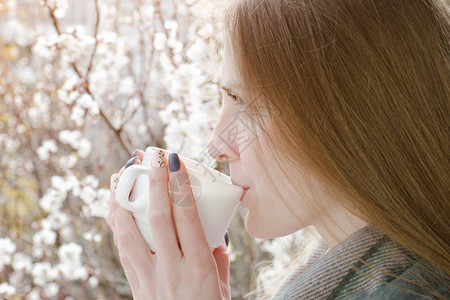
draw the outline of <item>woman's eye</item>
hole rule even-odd
[[[241,107],[240,111],[243,111],[247,109],[247,108],[244,102],[241,98],[236,95],[230,94],[232,93],[227,92],[227,96],[229,96],[233,101],[236,105],[241,105]],[[218,98],[218,102],[219,106],[222,106],[223,101],[223,97],[221,93],[220,92],[220,97]]]
[[[237,98],[237,96],[232,94],[228,92],[227,91],[227,95],[232,98],[234,99],[232,100],[236,102]]]
[[[228,92],[227,91],[227,95],[233,99],[233,100],[236,104],[240,104],[242,107],[241,111],[246,110],[246,106],[244,102],[243,103],[242,99],[237,96],[232,94]]]

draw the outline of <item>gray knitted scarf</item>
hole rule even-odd
[[[330,250],[321,239],[312,251],[306,263],[297,266],[283,282],[274,294],[271,299],[284,300],[303,299],[439,299],[424,295],[420,289],[417,298],[413,294],[393,288],[374,279],[389,282],[398,287],[417,290],[417,288],[401,282],[394,276],[390,276],[382,271],[402,277],[408,274],[417,274],[418,270],[414,264],[421,258],[393,241],[372,226],[368,225],[352,234],[339,244]],[[344,246],[354,254],[378,269],[372,269],[345,250]],[[448,287],[435,287],[442,293],[449,295]],[[354,269],[350,266],[353,265],[361,270]]]

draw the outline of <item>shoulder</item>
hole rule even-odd
[[[450,299],[450,282],[446,281],[446,284],[443,285],[437,282],[436,277],[430,278],[422,272],[421,264],[425,262],[421,259],[406,270],[400,275],[402,277],[390,281],[388,285],[384,284],[378,288],[368,293],[358,293],[347,299],[352,300],[360,299],[365,300],[388,299],[404,300],[441,299]],[[411,282],[410,281],[416,282],[423,286],[424,285],[431,287],[431,291]],[[442,296],[439,298],[432,292],[433,291]]]
[[[325,299],[329,300],[344,299],[348,300],[363,299],[370,300],[381,299],[440,299],[432,294],[434,290],[445,297],[441,299],[450,299],[449,284],[434,284],[434,281],[421,272],[425,260],[417,256],[374,228],[367,226],[352,235],[342,243],[334,248],[326,251],[313,263],[301,272],[297,272],[271,299]],[[417,282],[421,285],[432,286],[431,291],[410,282]]]

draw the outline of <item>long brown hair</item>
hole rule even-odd
[[[230,43],[240,83],[244,87],[241,96],[249,106],[247,113],[253,116],[251,125],[258,138],[252,146],[261,150],[260,140],[266,140],[266,146],[294,186],[297,179],[293,170],[307,170],[307,175],[318,180],[334,195],[341,205],[385,234],[394,241],[431,263],[423,268],[441,279],[440,283],[447,286],[450,272],[449,237],[449,138],[450,60],[450,7],[441,0],[398,0],[394,1],[336,0],[232,0],[223,13],[224,35]],[[314,199],[310,205],[322,212],[321,201]],[[261,115],[261,106],[266,111]],[[444,297],[429,289],[439,297]]]

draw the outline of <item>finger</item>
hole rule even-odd
[[[151,172],[149,176],[149,199],[149,221],[154,240],[156,256],[164,262],[172,264],[182,258],[182,255],[177,242],[176,233],[176,229],[172,220],[173,218],[169,201],[168,186],[168,177],[166,164],[167,162],[164,151],[158,149],[153,152],[151,159]]]
[[[117,174],[119,175],[119,178],[123,172],[125,168],[125,166],[123,166],[119,171]]]
[[[131,158],[130,158],[120,170],[119,173],[118,171],[119,177],[120,177],[125,169],[132,165],[135,162],[136,156],[134,152]],[[135,153],[137,151],[136,149]]]
[[[110,179],[110,198],[108,210],[106,217],[106,222],[110,228],[114,231],[114,220],[113,215],[118,205],[117,201],[115,201],[115,194],[117,186],[119,179],[119,177],[117,173],[113,174]]]
[[[230,263],[229,254],[227,248],[227,246],[224,239],[220,246],[216,248],[213,252],[213,255],[217,265],[219,276],[220,279],[224,282],[229,282],[229,273]]]
[[[125,169],[134,164],[141,164],[141,160],[138,157],[134,156],[133,157],[129,159],[123,167],[122,167],[118,173],[118,179],[116,180],[119,180]],[[136,181],[134,181],[132,186],[130,190],[130,194],[131,194],[135,186]],[[134,201],[134,199],[129,199],[130,201]]]
[[[108,225],[113,231],[114,229],[114,217],[113,217],[115,210],[119,205],[115,197],[117,186],[120,179],[120,177],[123,172],[125,168],[125,166],[121,168],[121,169],[118,173],[112,174],[110,180],[110,198],[108,212],[107,211],[106,221]],[[136,161],[140,163],[139,159]]]
[[[119,252],[119,256],[121,264],[131,288],[133,294],[137,293],[139,289],[139,278],[136,273],[130,261],[125,255],[120,253],[120,250]]]
[[[137,158],[138,157],[134,156],[132,157],[125,163],[124,167],[120,170],[119,174],[121,175],[124,170],[130,166],[134,164]]]
[[[136,224],[131,212],[121,207],[118,207],[114,214],[116,242],[120,252],[126,256],[138,274],[143,276],[153,269],[156,257],[150,254],[147,244],[143,238]]]
[[[145,154],[145,152],[144,151],[137,149],[136,149],[135,154],[136,158],[137,156],[142,162]]]
[[[176,153],[171,153],[169,157],[169,167],[170,171],[169,176],[169,183],[172,191],[173,211],[175,222],[183,253],[187,260],[192,259],[193,263],[203,263],[207,257],[211,258],[211,251],[208,243],[199,217],[197,208],[190,184],[191,180],[185,166]]]

